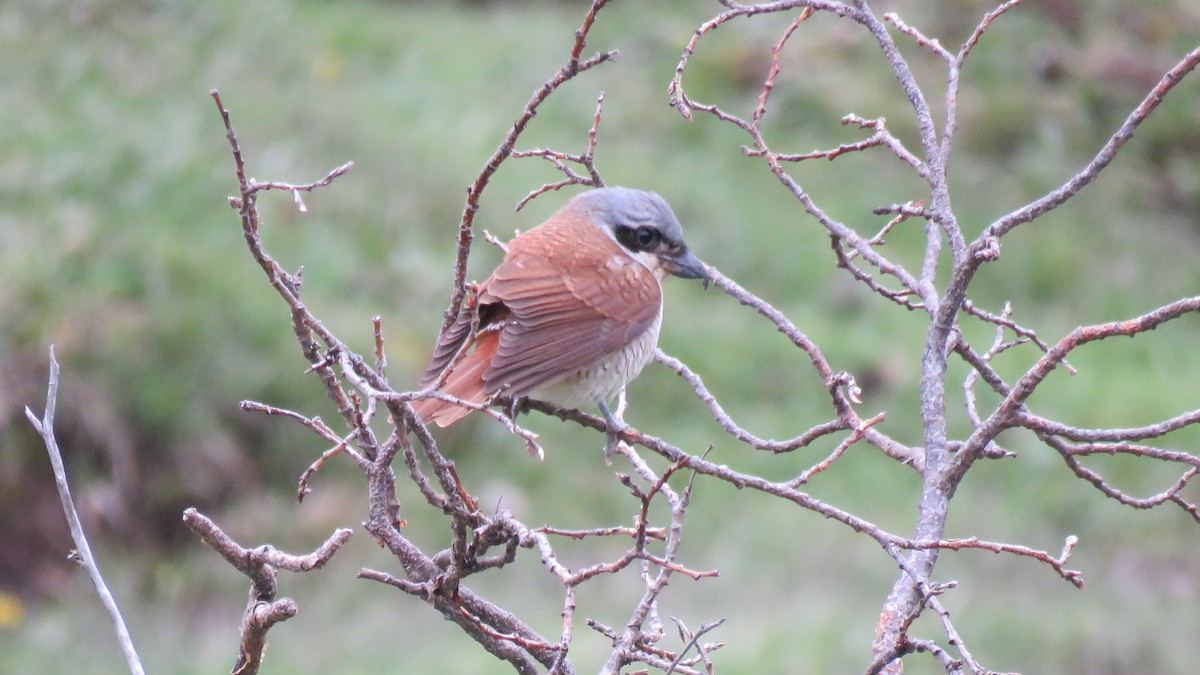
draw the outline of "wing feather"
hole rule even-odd
[[[550,385],[625,347],[653,324],[661,308],[661,287],[654,273],[627,254],[614,240],[590,222],[585,212],[568,204],[546,222],[510,240],[505,259],[479,288],[478,294],[439,338],[433,357],[421,378],[421,386],[429,386],[453,366],[442,389],[466,400],[482,401],[503,388],[507,395],[522,396],[541,387]],[[445,425],[464,415],[467,409],[428,399],[417,405],[423,417]],[[468,351],[457,365],[451,366],[464,350]]]
[[[624,347],[651,326],[661,306],[661,288],[654,274],[627,254],[610,237],[586,220],[586,214],[567,207],[546,223],[523,234],[511,241],[508,256],[488,281],[488,294],[504,304],[510,313],[501,332],[497,352],[484,376],[485,386],[493,390],[505,387],[516,396],[553,383]]]

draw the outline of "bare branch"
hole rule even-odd
[[[1011,310],[1006,310],[999,315],[993,314],[977,307],[971,300],[965,300],[962,306],[963,311],[982,320],[1008,329],[1021,338],[1029,341],[1036,345],[1043,352],[1049,352],[1049,345],[1039,338],[1035,331],[1021,326],[1010,319]],[[1071,374],[1076,374],[1076,370],[1064,359],[1061,365]]]
[[[866,432],[872,427],[884,419],[884,413],[880,413],[865,421],[859,426],[830,453],[825,459],[806,470],[787,484],[791,487],[798,487],[807,483],[816,474],[829,468],[833,461],[842,456],[848,448],[865,436]]]
[[[700,637],[724,624],[725,618],[710,622],[705,622],[695,631],[690,631],[681,619],[671,617],[677,625],[681,638],[686,641],[675,660],[669,665],[664,674],[668,675],[683,662],[688,651],[694,647],[698,650],[701,661],[705,664],[707,672],[711,674],[713,670],[712,664],[708,657],[710,652],[714,649],[724,645],[720,642],[715,645],[707,645],[699,642]]]
[[[299,611],[294,601],[289,598],[276,599],[277,588],[276,569],[280,568],[295,572],[303,572],[323,567],[346,542],[353,533],[348,529],[339,529],[320,547],[310,554],[300,556],[283,553],[268,545],[252,549],[241,547],[211,520],[191,507],[183,513],[183,521],[194,533],[252,581],[249,601],[242,620],[239,654],[232,672],[236,675],[252,675],[258,672],[266,649],[266,634],[273,625],[292,617]]]
[[[895,13],[888,13],[883,15],[883,19],[889,23],[893,24],[900,32],[913,38],[916,43],[920,46],[928,49],[941,58],[949,63],[953,62],[955,57],[950,54],[940,43],[936,38],[928,38],[916,28],[907,24]]]
[[[672,369],[692,386],[700,400],[708,406],[715,420],[722,426],[725,431],[739,440],[757,449],[778,453],[788,452],[806,446],[820,437],[846,429],[846,424],[840,420],[833,421],[818,425],[795,437],[781,441],[763,439],[748,432],[733,421],[716,398],[705,386],[701,378],[693,372],[681,361],[664,353],[660,349],[655,352],[655,360]]]
[[[546,184],[530,192],[516,204],[515,210],[519,211],[533,199],[547,192],[554,191],[569,185],[581,185],[597,188],[602,187],[606,184],[595,166],[595,151],[599,124],[601,119],[605,95],[603,91],[598,97],[592,126],[588,132],[588,140],[585,150],[580,154],[574,155],[545,148],[539,148],[527,151],[514,151],[511,156],[515,158],[534,157],[541,157],[552,163],[558,170],[565,174],[566,178],[556,182]],[[585,177],[567,166],[566,162],[578,163],[589,174]]]
[[[992,415],[979,426],[956,456],[953,465],[944,480],[956,480],[969,467],[985,444],[991,442],[1001,431],[1010,426],[1028,398],[1049,373],[1059,366],[1071,351],[1087,343],[1116,336],[1131,336],[1154,329],[1166,322],[1192,312],[1200,312],[1200,295],[1170,303],[1144,315],[1128,320],[1076,328],[1063,338],[1038,360],[1014,385]]]
[[[841,429],[858,428],[863,421],[851,406],[853,402],[840,385],[843,380],[832,368],[817,345],[777,309],[761,298],[751,293],[710,265],[709,270],[713,284],[745,305],[755,310],[770,321],[799,348],[806,353],[830,394],[839,421],[816,427],[792,440],[779,444],[757,438],[757,445],[776,452],[785,451],[789,446],[802,447],[816,438],[836,430],[834,426],[840,425]],[[664,353],[662,361],[685,377],[696,390],[699,397],[708,404],[716,419],[731,433],[744,440],[750,439],[750,435],[729,422],[732,427],[725,425],[728,417],[714,399],[711,405],[705,397],[712,398],[705,390],[701,381],[680,363],[671,362]],[[866,440],[902,463],[917,466],[921,461],[921,453],[898,442],[872,429],[867,430]]]
[[[1200,46],[1187,54],[1163,76],[1086,166],[1070,178],[1066,183],[1040,198],[1002,217],[989,225],[972,245],[972,257],[956,269],[949,285],[950,293],[961,303],[967,286],[981,263],[997,258],[998,239],[1019,225],[1034,220],[1072,198],[1093,181],[1112,161],[1120,150],[1132,137],[1137,128],[1155,111],[1169,93],[1200,64]]]
[[[1048,435],[1060,437],[1073,441],[1091,444],[1110,442],[1126,442],[1143,440],[1159,437],[1188,426],[1200,424],[1200,408],[1156,423],[1139,427],[1090,429],[1075,427],[1052,421],[1025,411],[1015,416],[1014,425],[1019,426]],[[1172,461],[1178,461],[1182,458],[1172,458]]]
[[[1083,589],[1082,572],[1065,568],[1071,553],[1077,542],[1077,537],[1069,536],[1060,555],[1056,557],[1047,552],[1024,546],[986,541],[973,537],[958,539],[923,540],[913,541],[899,541],[897,545],[912,550],[929,550],[934,549],[947,550],[977,549],[997,553],[1007,553],[1030,558],[1045,564],[1077,588]]]
[[[774,88],[775,79],[780,74],[779,58],[786,43],[801,23],[813,15],[814,11],[811,7],[805,7],[795,19],[788,26],[772,50],[769,70],[761,90],[757,105],[751,114],[752,124],[756,126],[761,124],[762,119],[765,114],[768,99]]]
[[[1200,509],[1182,494],[1200,470],[1200,456],[1152,446],[1145,441],[1200,423],[1200,409],[1136,428],[1085,429],[1037,416],[1027,405],[1034,391],[1057,368],[1070,369],[1066,356],[1083,344],[1120,335],[1136,335],[1200,309],[1200,297],[1185,298],[1128,321],[1077,328],[1053,346],[1013,319],[1010,304],[997,314],[976,307],[966,292],[981,264],[999,258],[1001,236],[1069,199],[1100,172],[1137,127],[1200,60],[1200,48],[1174,67],[1091,162],[1062,188],[992,223],[969,245],[952,208],[947,173],[955,130],[961,66],[993,21],[1018,3],[1008,0],[983,16],[956,54],[894,13],[878,18],[864,1],[786,0],[749,4],[721,0],[727,10],[699,26],[682,52],[669,89],[672,104],[689,121],[697,110],[746,132],[745,155],[758,157],[830,238],[834,262],[878,296],[928,317],[920,386],[923,444],[908,446],[879,430],[885,413],[860,417],[859,386],[851,374],[835,369],[817,343],[775,307],[711,267],[712,282],[786,336],[808,359],[830,398],[828,419],[782,441],[760,438],[738,425],[692,367],[658,350],[654,357],[686,381],[723,430],[742,445],[774,453],[791,452],[836,433],[834,449],[788,481],[777,481],[735,470],[628,426],[614,433],[603,418],[530,400],[525,406],[609,435],[634,470],[616,477],[636,501],[631,527],[530,528],[505,511],[485,515],[410,403],[434,397],[478,411],[516,437],[538,458],[543,454],[535,434],[516,423],[517,405],[500,397],[476,404],[431,389],[397,392],[388,384],[380,320],[373,321],[374,363],[353,352],[318,320],[300,300],[301,274],[289,274],[267,253],[258,235],[257,192],[272,189],[290,191],[303,211],[300,194],[330,182],[349,167],[339,167],[318,182],[302,185],[248,180],[237,139],[218,97],[239,179],[240,196],[234,199],[249,249],[292,312],[292,323],[303,353],[347,426],[336,432],[318,418],[249,402],[244,408],[295,419],[319,435],[328,448],[301,477],[301,492],[324,461],[344,452],[356,461],[368,483],[370,516],[365,528],[402,564],[403,574],[364,569],[359,576],[392,586],[426,603],[518,672],[574,673],[569,652],[574,635],[578,586],[595,578],[640,568],[643,589],[624,626],[587,623],[614,643],[602,672],[617,673],[634,664],[680,673],[713,672],[709,652],[721,646],[699,640],[721,622],[704,623],[695,633],[675,618],[682,647],[668,650],[659,601],[672,575],[703,579],[717,572],[695,570],[680,558],[684,518],[698,475],[765,494],[833,520],[875,541],[899,567],[899,575],[882,609],[869,672],[898,672],[902,657],[918,652],[930,655],[949,673],[984,673],[937,597],[955,584],[932,581],[939,551],[973,549],[1031,559],[1081,588],[1082,572],[1066,567],[1077,540],[1068,536],[1059,555],[1022,545],[944,536],[949,503],[975,458],[1011,456],[996,440],[1006,429],[1027,428],[1060,454],[1072,472],[1122,504],[1141,509],[1176,503],[1200,523]],[[828,12],[856,23],[871,35],[909,101],[921,149],[914,154],[887,129],[886,120],[848,114],[841,121],[870,131],[866,138],[806,153],[781,153],[768,144],[762,126],[781,82],[782,52],[814,12]],[[465,274],[482,193],[501,164],[511,157],[540,157],[561,172],[561,179],[532,189],[517,205],[567,185],[603,186],[595,155],[605,94],[599,95],[584,149],[576,155],[551,148],[514,149],[543,102],[569,80],[616,55],[612,50],[584,58],[587,37],[605,0],[591,2],[562,68],[539,87],[469,188],[458,232],[453,285],[443,328],[455,319],[469,291]],[[864,440],[922,473],[920,503],[914,535],[905,538],[799,489]],[[683,75],[702,38],[734,19],[778,12],[795,13],[772,47],[759,95],[742,114],[689,98]],[[887,148],[929,186],[929,195],[874,209],[887,223],[851,224],[834,219],[789,171],[799,162],[877,148]],[[558,637],[546,638],[524,621],[466,587],[471,574],[510,566],[522,548],[534,550],[547,574],[563,589]],[[299,559],[262,546],[245,554],[255,586],[243,631],[256,638],[296,610],[274,599],[274,568],[300,565]],[[1088,456],[1103,453],[1158,459],[1179,467],[1172,483],[1148,498],[1129,495],[1083,464]],[[398,454],[423,499],[444,515],[449,537],[443,550],[427,553],[405,536],[392,463]],[[893,39],[897,31],[946,62],[945,125],[937,127],[923,91]],[[554,535],[592,543],[596,537],[629,538],[621,554],[572,569],[560,560]],[[919,268],[912,271],[885,254],[886,238],[902,223],[919,217],[926,243]],[[961,385],[971,435],[952,439],[947,424],[947,360],[956,353],[969,370]],[[1015,350],[1028,341],[1041,350],[1040,358],[1011,384],[992,363],[1001,354],[1039,356],[1031,350]],[[947,640],[914,637],[909,631],[926,608],[938,613]],[[965,313],[995,329],[988,348],[972,346],[960,321]],[[1002,401],[988,413],[978,397],[979,379]],[[667,460],[663,470],[642,457],[642,448]],[[688,468],[691,480],[680,490],[673,474]],[[667,503],[669,525],[650,522]]]
[[[343,164],[330,171],[327,175],[316,181],[305,184],[295,184],[280,182],[259,182],[252,178],[249,179],[249,191],[253,193],[263,190],[283,190],[291,192],[298,211],[302,213],[307,213],[308,209],[302,198],[301,192],[310,192],[319,187],[327,186],[336,178],[348,172],[354,166],[352,161]]]
[[[116,635],[131,673],[135,675],[143,675],[144,670],[128,630],[115,599],[104,581],[92,552],[70,492],[64,464],[54,431],[54,422],[58,390],[60,369],[52,345],[49,350],[49,371],[47,397],[43,416],[40,420],[29,407],[25,407],[25,415],[42,439],[49,457],[59,498],[76,548],[72,556],[86,571],[114,625]]]
[[[956,57],[956,61],[961,65],[987,29],[994,20],[1020,3],[1021,0],[1008,0],[995,9],[985,14],[983,18],[974,30],[969,38],[965,41]]]
[[[459,228],[454,280],[450,303],[444,313],[443,332],[447,329],[457,316],[466,293],[467,262],[474,235],[473,231],[475,215],[479,209],[482,193],[502,163],[511,156],[518,140],[545,100],[561,86],[581,73],[612,59],[618,54],[616,50],[598,53],[585,60],[580,60],[590,30],[600,9],[607,5],[607,0],[593,0],[580,28],[576,33],[567,63],[554,75],[534,91],[524,108],[497,149],[488,160],[476,179],[467,189],[467,196]]]

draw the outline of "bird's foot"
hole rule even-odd
[[[528,411],[527,403],[527,399],[523,397],[513,397],[508,401],[507,410],[507,414],[509,418],[515,422],[518,416],[522,413]]]
[[[604,454],[606,465],[611,467],[612,463],[612,456],[616,451],[621,441],[620,435],[630,428],[628,424],[614,416],[605,403],[599,401],[599,406],[606,422],[606,440],[604,448]]]
[[[628,426],[623,426],[622,428],[616,429],[610,427],[606,432],[606,440],[604,448],[604,454],[606,466],[612,467],[612,455],[616,452],[621,441],[619,436]]]

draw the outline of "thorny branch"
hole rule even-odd
[[[268,252],[259,232],[261,225],[256,206],[257,191],[275,189],[298,190],[288,183],[258,183],[247,179],[242,152],[227,111],[212,92],[224,119],[242,194],[230,202],[241,214],[244,235],[252,254],[292,312],[293,327],[313,373],[322,379],[348,430],[336,432],[319,419],[259,404],[245,403],[247,410],[288,416],[300,422],[332,446],[301,478],[301,495],[323,462],[341,452],[353,457],[363,471],[369,486],[370,516],[364,527],[401,562],[403,576],[367,569],[360,576],[392,585],[425,601],[496,656],[509,662],[518,672],[538,672],[539,666],[562,674],[575,672],[567,656],[573,633],[574,587],[600,574],[613,574],[640,560],[645,575],[659,569],[636,613],[649,611],[668,575],[677,572],[699,579],[711,573],[690,571],[676,560],[684,503],[666,483],[667,473],[646,492],[630,485],[642,506],[633,533],[634,546],[620,559],[573,572],[558,564],[547,534],[527,527],[506,513],[483,515],[428,431],[414,418],[408,402],[423,397],[447,395],[432,391],[395,393],[384,380],[385,359],[379,324],[375,321],[376,348],[374,368],[325,328],[300,300],[300,276],[286,272]],[[520,547],[540,549],[544,566],[564,584],[564,626],[557,642],[543,638],[520,619],[468,589],[462,582],[474,573],[511,564]],[[587,33],[604,1],[594,1],[577,36],[567,65],[535,92],[525,110],[470,190],[460,233],[456,284],[450,315],[461,300],[465,277],[461,274],[471,241],[473,217],[482,191],[501,163],[514,154],[515,143],[543,100],[570,78],[613,57],[615,51],[580,60]],[[428,502],[449,515],[452,541],[446,550],[428,554],[404,535],[391,460],[401,455],[409,476]],[[592,162],[603,103],[599,98],[586,152],[576,157],[545,151],[540,156],[582,164],[589,174],[588,184],[603,184]],[[672,501],[673,525],[666,529],[649,525],[649,501],[663,497]],[[638,660],[650,646],[641,630],[631,625],[626,636],[625,663]],[[517,426],[511,418],[484,405],[473,404],[524,438],[531,451],[540,456],[534,435]],[[372,426],[377,405],[384,405],[394,426],[387,439],[381,440]],[[646,545],[665,537],[664,553],[652,553]],[[328,183],[345,171],[341,168],[317,183]]]
[[[687,120],[699,111],[745,131],[750,140],[743,153],[761,158],[807,213],[829,232],[837,263],[872,292],[909,310],[923,309],[931,320],[922,368],[921,390],[925,443],[914,455],[888,452],[921,470],[924,480],[915,541],[945,542],[942,536],[949,502],[964,475],[976,458],[1012,455],[994,442],[1005,429],[1031,428],[1044,443],[1058,451],[1074,474],[1096,486],[1105,495],[1139,509],[1174,503],[1199,520],[1200,509],[1180,495],[1200,465],[1196,454],[1153,447],[1141,442],[1200,422],[1195,412],[1136,429],[1079,430],[1034,414],[1025,403],[1050,372],[1060,367],[1074,373],[1066,360],[1069,353],[1087,342],[1143,332],[1197,310],[1197,298],[1183,298],[1135,319],[1077,329],[1053,346],[1011,319],[1011,306],[996,314],[977,307],[968,296],[968,288],[979,266],[1000,256],[1000,239],[1018,225],[1035,219],[1068,200],[1093,181],[1165,97],[1200,61],[1200,47],[1187,54],[1165,75],[1089,163],[1061,187],[997,220],[969,243],[952,212],[946,172],[956,129],[957,100],[963,64],[993,22],[1019,4],[1009,0],[984,15],[956,52],[891,12],[879,20],[863,0],[846,3],[800,0],[745,4],[722,0],[727,11],[700,25],[683,51],[670,87],[671,102]],[[843,119],[875,132],[862,140],[800,154],[774,150],[767,142],[762,125],[780,70],[780,55],[803,21],[816,12],[828,12],[859,24],[872,36],[910,102],[921,143],[920,157],[910,151],[881,124],[870,125],[855,114]],[[876,210],[899,215],[874,237],[863,236],[856,227],[832,219],[790,173],[784,163],[840,156],[884,147],[926,181],[931,191],[926,199]],[[778,12],[799,12],[774,46],[757,104],[744,115],[688,97],[683,78],[702,39],[715,29],[738,18]],[[959,672],[964,664],[973,672],[984,672],[946,622],[947,636],[959,649],[961,660],[950,659],[934,642],[913,640],[906,635],[907,626],[926,604],[919,587],[931,578],[940,546],[905,554],[904,569],[883,608],[871,672],[896,672],[900,657],[915,651],[931,651],[950,672]],[[1158,494],[1140,499],[1124,494],[1079,460],[1095,453],[1128,454],[1185,465],[1177,481]],[[885,24],[946,62],[945,122],[939,130],[921,89]],[[883,233],[910,216],[927,220],[927,246],[920,272],[915,275],[883,253]],[[958,354],[971,369],[962,387],[974,432],[961,441],[946,437],[947,355]],[[1007,383],[991,365],[993,358],[1025,342],[1033,342],[1043,354],[1016,382]],[[994,344],[982,353],[969,344],[958,324],[963,314],[996,326]],[[728,432],[728,418],[698,378],[680,365],[668,363],[688,380]],[[982,379],[1002,400],[991,412],[980,411],[974,387]],[[1058,558],[1044,554],[1035,556],[1078,586],[1080,575],[1063,567],[1070,547]],[[944,243],[949,245],[951,274],[940,290],[936,280]],[[859,427],[842,414],[827,432]],[[772,445],[750,435],[738,439],[760,449]],[[874,271],[895,279],[899,288],[881,282]],[[1009,544],[991,550],[1025,554]]]
[[[351,351],[300,300],[301,275],[286,272],[266,250],[255,200],[263,190],[288,190],[303,210],[299,194],[329,183],[350,168],[349,163],[308,185],[249,180],[229,115],[213,92],[224,119],[241,191],[230,203],[239,211],[248,248],[288,307],[301,350],[335,404],[345,428],[336,431],[321,420],[255,403],[246,408],[297,419],[330,447],[301,478],[301,494],[324,461],[343,453],[357,462],[368,484],[369,517],[364,526],[399,562],[399,572],[365,569],[359,575],[396,588],[428,604],[517,672],[575,673],[569,654],[575,636],[576,588],[592,579],[640,565],[644,591],[623,628],[585,622],[614,643],[603,672],[617,673],[634,663],[679,673],[713,671],[709,654],[721,644],[699,642],[720,620],[690,632],[679,618],[681,647],[665,649],[658,602],[669,579],[676,573],[699,580],[717,573],[691,570],[679,560],[692,479],[711,479],[770,495],[822,515],[874,540],[896,564],[900,574],[883,607],[869,672],[896,672],[901,658],[911,653],[930,653],[947,672],[988,672],[975,660],[937,597],[955,586],[932,581],[938,551],[971,549],[1028,557],[1079,587],[1083,573],[1066,567],[1077,540],[1069,535],[1059,555],[1023,545],[944,536],[949,501],[974,460],[1012,455],[996,441],[1008,429],[1027,428],[1062,456],[1070,471],[1113,499],[1141,509],[1174,503],[1200,522],[1197,507],[1180,494],[1200,469],[1196,454],[1150,446],[1147,441],[1200,422],[1200,410],[1134,429],[1083,429],[1058,422],[1029,410],[1029,397],[1074,349],[1088,342],[1141,333],[1199,310],[1200,298],[1185,298],[1131,320],[1080,328],[1052,344],[1013,319],[1011,306],[992,313],[973,304],[967,290],[980,265],[999,258],[1001,237],[1076,195],[1106,167],[1134,130],[1200,61],[1200,48],[1188,55],[1166,75],[1093,160],[1064,186],[996,221],[968,242],[952,210],[947,177],[962,66],[991,23],[1018,4],[1011,0],[985,15],[956,52],[894,14],[877,17],[864,1],[791,0],[750,4],[721,0],[727,10],[699,26],[684,49],[669,88],[672,104],[688,121],[701,112],[746,133],[745,155],[761,159],[799,205],[830,236],[834,262],[876,295],[930,317],[922,363],[922,441],[910,445],[880,429],[885,413],[859,414],[861,391],[852,374],[834,368],[817,344],[778,309],[711,266],[713,283],[784,335],[807,359],[829,396],[830,419],[781,441],[762,438],[737,424],[694,369],[659,350],[655,358],[681,376],[725,433],[748,447],[773,453],[793,452],[831,435],[838,439],[831,452],[787,481],[775,481],[718,464],[630,426],[620,432],[619,452],[633,468],[633,475],[615,474],[637,503],[633,525],[576,530],[527,526],[505,511],[484,514],[431,434],[414,416],[409,402],[428,397],[450,398],[434,390],[395,391],[387,381],[380,320],[374,319],[374,362]],[[762,128],[789,43],[818,11],[861,25],[887,61],[912,109],[921,149],[916,153],[890,132],[884,120],[849,114],[842,120],[868,133],[862,140],[804,153],[780,152]],[[597,0],[589,6],[564,66],[537,89],[469,189],[458,233],[454,283],[444,320],[453,321],[465,297],[467,264],[483,190],[509,157],[542,157],[566,177],[533,190],[518,204],[570,184],[603,185],[594,157],[604,98],[600,94],[584,151],[576,155],[547,148],[516,151],[518,141],[544,101],[568,80],[615,57],[615,50],[582,57],[590,30],[606,1]],[[762,88],[753,108],[743,115],[689,97],[684,82],[690,59],[708,34],[730,21],[778,12],[798,12],[772,48]],[[842,222],[832,217],[790,172],[796,162],[883,150],[898,158],[930,187],[926,196],[875,210],[892,218],[883,227]],[[888,532],[868,520],[800,490],[862,440],[922,475],[918,523],[911,538]],[[559,635],[550,638],[465,585],[471,575],[511,564],[522,549],[535,551],[543,568],[563,589]],[[1115,488],[1081,460],[1096,453],[1129,454],[1186,466],[1179,479],[1156,495],[1136,499]],[[450,543],[441,551],[428,553],[405,535],[392,463],[398,456],[420,495],[449,519]],[[939,128],[891,30],[947,63],[945,123]],[[554,538],[628,537],[631,547],[614,559],[573,570],[559,561]],[[954,355],[970,368],[962,388],[973,430],[966,438],[950,439],[946,426],[947,359]],[[927,247],[919,269],[911,270],[887,255],[886,234],[910,220],[923,221]],[[1039,347],[1041,357],[1011,383],[991,363],[1027,341]],[[537,437],[491,403],[463,405],[484,411],[540,457]],[[947,645],[907,634],[913,621],[928,607],[940,617]],[[604,433],[608,424],[600,417],[530,401],[528,407]],[[959,323],[964,316],[995,327],[993,344],[980,351],[968,341]],[[1002,399],[992,410],[983,410],[974,390],[982,383]],[[671,513],[667,525],[652,525],[650,504],[665,503]],[[670,462],[665,470],[655,470],[641,455],[643,449]],[[668,479],[685,470],[692,476],[684,489],[673,487]],[[390,428],[385,439],[379,435],[379,405],[386,410]],[[939,267],[951,273],[939,283]]]

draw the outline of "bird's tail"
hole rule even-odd
[[[496,334],[484,336],[477,341],[470,353],[456,363],[450,365],[451,372],[443,378],[445,381],[439,389],[441,392],[472,403],[483,403],[490,397],[485,387],[483,376],[497,349],[499,341]],[[472,409],[447,401],[434,398],[427,398],[413,403],[414,410],[420,419],[427,424],[432,422],[441,427],[446,427],[468,414]]]

